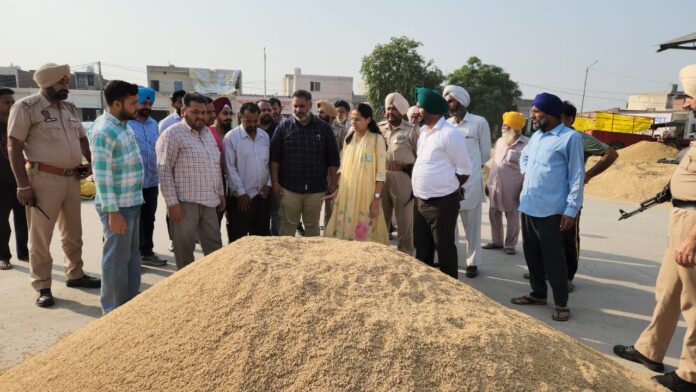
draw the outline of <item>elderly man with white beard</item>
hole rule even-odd
[[[471,278],[477,277],[481,254],[481,225],[483,194],[483,183],[482,172],[483,164],[489,160],[491,148],[490,128],[488,122],[482,117],[468,112],[467,108],[470,103],[470,97],[468,93],[463,87],[452,85],[447,85],[444,90],[443,95],[449,106],[450,117],[447,121],[459,129],[465,137],[468,156],[471,162],[472,170],[470,177],[463,185],[464,191],[464,200],[461,201],[459,210],[461,219],[465,230],[466,242],[466,277]]]
[[[489,217],[491,228],[492,242],[482,246],[483,249],[502,249],[507,255],[514,255],[520,232],[519,197],[522,187],[524,178],[520,168],[520,161],[521,153],[528,142],[528,138],[521,136],[521,129],[525,126],[526,119],[521,113],[513,112],[506,112],[503,116],[502,136],[498,140],[495,146],[490,173],[486,187],[486,193],[490,198]],[[507,231],[504,236],[503,213],[507,222]]]

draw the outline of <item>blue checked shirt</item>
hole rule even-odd
[[[93,176],[97,191],[95,200],[95,204],[100,206],[104,212],[115,212],[122,208],[138,206],[143,204],[142,188],[143,182],[143,164],[136,139],[132,131],[122,122],[106,111],[103,115],[99,116],[89,130],[87,135],[92,156]]]
[[[523,188],[521,192],[519,211],[530,216],[540,218],[561,214],[575,218],[582,205],[583,197],[584,175],[583,140],[579,132],[560,124],[555,128],[546,132],[538,131],[533,134],[527,145],[523,150],[520,161],[521,170],[524,175]]]
[[[144,122],[137,120],[132,120],[128,121],[128,126],[132,131],[138,144],[144,167],[144,175],[143,188],[149,188],[159,186],[159,181],[157,172],[156,143],[159,135],[157,122],[149,116]]]

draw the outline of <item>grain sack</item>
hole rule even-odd
[[[382,245],[318,238],[246,237],[183,269],[114,311],[66,337],[48,349],[0,375],[0,390],[7,391],[388,391],[642,391],[660,390],[655,384],[563,334],[530,317],[497,304],[479,292],[395,250]]]

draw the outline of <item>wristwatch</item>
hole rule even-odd
[[[375,194],[375,198],[379,198],[381,197],[381,193],[377,192]]]

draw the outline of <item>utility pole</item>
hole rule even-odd
[[[104,101],[104,87],[103,82],[102,71],[101,62],[99,61],[96,63],[98,64],[99,74],[100,95],[100,99],[101,109],[102,113],[104,113],[105,106]]]
[[[263,47],[264,61],[264,98],[268,97],[267,96],[266,79],[266,52],[265,47]]]
[[[596,60],[586,68],[586,72],[585,77],[583,91],[581,105],[580,114],[584,113],[583,112],[585,95],[586,91],[587,80],[589,71],[590,68],[597,63],[598,63],[598,60]]]

